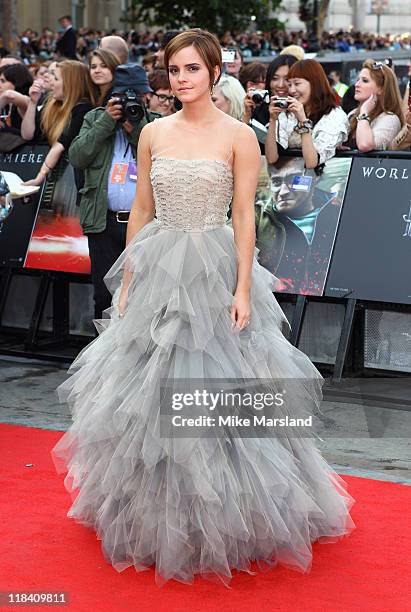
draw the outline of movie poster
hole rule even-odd
[[[42,189],[36,193],[26,197],[13,199],[11,206],[0,206],[0,265],[4,267],[23,267],[31,234],[38,210]],[[0,171],[12,173],[24,181],[28,180],[36,176],[43,163],[48,151],[48,146],[24,146],[13,152],[7,153],[0,153]]]
[[[326,286],[325,295],[333,297],[347,297],[365,300],[411,304],[411,275],[410,271],[411,251],[411,160],[401,159],[377,159],[364,157],[353,159],[353,166]]]
[[[277,164],[268,166],[265,172],[265,184],[260,180],[255,203],[257,247],[259,251],[259,262],[280,280],[280,285],[275,291],[294,294],[323,296],[323,294],[351,164],[351,158],[333,158],[326,163],[321,174],[305,169],[303,159],[283,156]]]
[[[83,234],[79,219],[79,210],[76,204],[77,194],[73,168],[64,156],[50,175],[44,190],[42,200],[28,249],[25,267],[30,268],[85,274],[90,274],[90,264],[87,238]]]

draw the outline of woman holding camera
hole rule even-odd
[[[270,126],[265,148],[267,163],[274,164],[279,159],[278,144],[285,149],[290,148],[301,149],[306,168],[315,168],[324,163],[335,155],[336,148],[346,140],[348,133],[348,117],[337,104],[336,97],[329,83],[326,75],[322,67],[317,61],[308,59],[296,62],[288,71],[289,95],[279,99],[273,95],[269,104]]]
[[[68,150],[72,141],[80,130],[85,114],[96,105],[96,90],[91,80],[87,67],[82,63],[76,60],[65,60],[55,65],[51,87],[51,93],[41,110],[41,127],[51,147],[38,174],[35,178],[24,183],[26,185],[41,185],[47,176],[57,164],[64,152]],[[31,102],[35,105],[42,94],[39,90],[36,94],[31,93]],[[76,179],[77,187],[81,181],[81,176],[77,174]]]
[[[293,55],[279,55],[269,64],[265,78],[265,89],[269,96],[273,96],[284,97],[288,96],[288,74],[290,67],[298,61]],[[247,90],[247,95],[244,101],[244,110],[243,121],[248,124],[252,117],[253,117],[263,125],[269,127],[268,125],[271,120],[269,110],[269,101],[262,99],[259,103],[259,100],[253,101],[253,91]]]

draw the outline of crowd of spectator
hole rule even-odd
[[[58,56],[63,49],[63,56],[73,59],[86,59],[89,53],[97,48],[101,39],[110,34],[120,36],[127,42],[131,61],[140,61],[143,56],[152,54],[160,49],[165,32],[161,30],[144,32],[113,30],[109,32],[85,27],[79,28],[75,35],[71,31],[71,22],[68,15],[60,19],[60,28],[56,31],[47,26],[40,33],[28,28],[22,33],[18,40],[18,53],[25,63],[37,66]],[[411,34],[377,34],[369,32],[349,31],[340,30],[338,31],[323,31],[315,49],[327,53],[385,50],[411,50]],[[313,43],[308,33],[303,30],[290,32],[279,30],[268,32],[259,31],[235,34],[228,31],[221,38],[222,44],[238,46],[244,58],[255,57],[274,56],[290,45],[297,45],[306,51],[310,51]],[[8,49],[0,48],[0,54],[5,55]]]
[[[146,123],[176,112],[181,106],[171,89],[163,58],[166,45],[179,32],[171,31],[144,35],[130,34],[128,38],[91,30],[75,32],[68,15],[60,19],[63,30],[58,36],[46,28],[40,38],[28,30],[22,38],[21,57],[5,53],[0,60],[0,151],[10,151],[26,142],[43,142],[51,147],[39,172],[25,185],[40,185],[58,164],[62,156],[68,157],[74,168],[82,228],[88,239],[95,296],[95,315],[98,320],[110,303],[111,297],[103,281],[105,274],[124,248],[126,227],[137,176],[135,153],[140,131]],[[224,64],[224,73],[212,92],[212,100],[220,110],[252,126],[258,136],[261,150],[270,168],[280,163],[286,149],[300,149],[306,167],[320,174],[325,163],[340,149],[351,148],[366,152],[375,149],[402,148],[411,144],[410,114],[408,110],[409,87],[402,101],[393,67],[385,63],[366,60],[354,86],[346,87],[336,69],[328,75],[316,59],[304,59],[304,46],[299,37],[277,33],[275,39],[276,50],[281,50],[269,63],[254,59],[248,63],[244,62],[247,50],[263,52],[263,40],[268,50],[273,41],[272,36],[244,35],[235,41],[228,32],[221,42],[223,47],[231,49],[232,56]],[[134,111],[142,115],[136,120],[124,114],[124,108],[118,97],[131,90],[135,94]]]

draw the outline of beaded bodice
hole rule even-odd
[[[224,226],[227,220],[227,215],[233,192],[233,174],[228,164],[222,161],[203,159],[188,160],[162,156],[158,157],[153,156],[150,176],[152,185],[157,218],[165,228],[188,231],[204,231]]]

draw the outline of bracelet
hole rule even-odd
[[[298,122],[296,126],[294,127],[294,131],[295,131],[299,134],[309,133],[312,130],[313,126],[313,122],[308,119],[302,122]]]
[[[356,118],[357,122],[362,121],[360,120],[365,120],[369,122],[370,124],[370,118],[368,114],[364,112],[364,113],[359,114]]]
[[[43,163],[49,171],[52,171],[52,168],[44,161]]]

